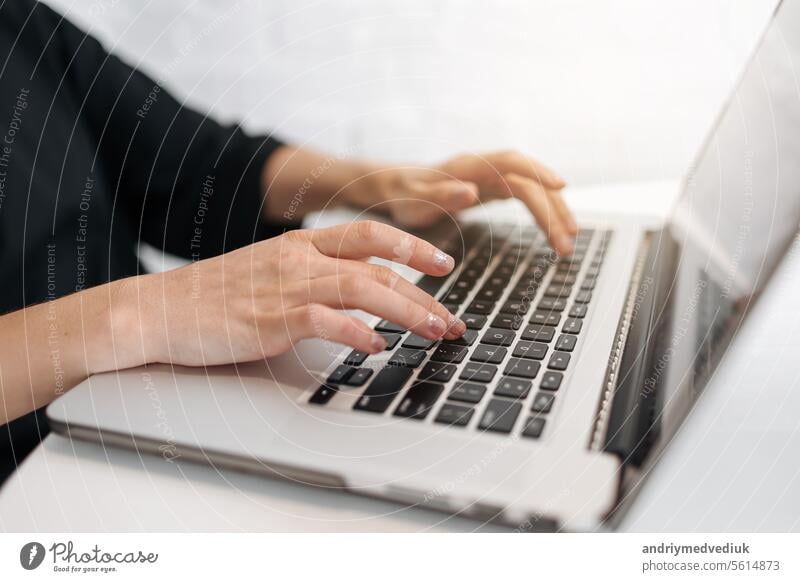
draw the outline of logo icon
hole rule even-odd
[[[45,557],[45,548],[41,543],[35,542],[29,542],[23,546],[20,552],[20,562],[23,568],[27,570],[33,570],[40,566]]]

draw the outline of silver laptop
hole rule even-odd
[[[457,258],[457,268],[447,280],[424,277],[417,284],[459,313],[470,328],[462,339],[432,344],[387,321],[372,322],[389,340],[385,354],[369,356],[319,340],[302,343],[290,354],[273,360],[207,370],[156,366],[94,376],[47,408],[51,427],[65,435],[162,455],[168,462],[195,461],[289,479],[303,485],[337,489],[504,523],[526,530],[591,530],[618,518],[718,367],[725,351],[797,233],[800,212],[800,0],[784,0],[693,167],[689,168],[677,206],[666,223],[654,225],[643,219],[611,217],[581,227],[573,257],[556,258],[540,231],[528,224],[475,223],[443,226],[425,235]]]

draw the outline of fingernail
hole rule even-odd
[[[385,350],[387,346],[386,340],[379,334],[374,334],[370,342],[372,348],[374,352],[379,352]]]
[[[561,254],[571,254],[573,249],[573,245],[571,237],[564,235],[557,238],[557,244]]]
[[[577,234],[578,228],[578,226],[574,218],[570,217],[568,219],[568,226],[572,232],[572,233]]]
[[[437,336],[441,336],[447,331],[447,327],[443,319],[432,313],[430,313],[427,319],[428,327],[432,333],[433,333]]]
[[[452,270],[455,264],[454,259],[450,256],[442,251],[437,249],[434,254],[433,260],[434,264],[441,269],[445,269],[448,271]]]
[[[448,321],[448,333],[456,334],[456,337],[460,337],[466,330],[466,324],[460,319],[454,316]]]

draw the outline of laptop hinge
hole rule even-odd
[[[646,456],[656,436],[653,432],[652,415],[657,409],[659,396],[658,376],[654,377],[649,373],[660,350],[657,343],[662,336],[660,329],[668,319],[663,314],[677,258],[677,246],[667,232],[663,230],[646,235],[640,246],[627,298],[611,354],[591,445],[596,450],[602,450],[618,455],[623,463],[638,466]]]

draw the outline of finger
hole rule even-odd
[[[460,338],[466,330],[466,325],[443,305],[432,296],[421,289],[390,268],[382,265],[369,264],[348,260],[331,261],[335,266],[336,274],[353,274],[368,277],[380,284],[394,290],[420,305],[428,311],[436,314],[445,319],[449,331],[443,336],[448,339]]]
[[[310,303],[317,303],[337,309],[359,309],[397,324],[423,337],[430,339],[438,339],[445,337],[452,339],[459,337],[466,331],[466,325],[456,319],[453,325],[451,314],[430,296],[421,303],[392,288],[383,285],[370,276],[358,273],[349,273],[318,278],[303,283],[303,288],[291,290],[293,295],[301,295]]]
[[[561,189],[566,185],[565,181],[552,170],[534,158],[514,151],[508,152],[499,152],[489,156],[489,161],[493,163],[502,173],[512,173],[532,179],[540,183],[548,188],[557,189]]]
[[[569,255],[573,249],[572,239],[567,228],[558,212],[554,208],[546,191],[540,184],[529,179],[515,174],[507,174],[504,181],[509,191],[526,205],[532,213],[540,227],[544,229],[554,249],[561,255]]]
[[[366,276],[387,287],[401,293],[410,299],[424,306],[428,306],[432,310],[441,308],[452,317],[453,315],[440,303],[433,297],[387,266],[368,263],[356,260],[332,259],[323,259],[315,270],[318,277],[329,275],[342,275],[349,274]]]
[[[396,228],[374,221],[361,221],[329,228],[311,231],[309,236],[312,243],[319,251],[328,256],[345,259],[360,259],[374,256],[405,264],[424,273],[434,275],[445,275],[451,272],[455,264],[453,258],[426,241]]]
[[[283,312],[283,319],[288,341],[291,345],[303,339],[318,338],[350,346],[357,350],[372,354],[378,353],[385,350],[387,344],[382,336],[357,318],[320,304],[307,304]]]
[[[411,187],[414,194],[421,199],[434,205],[444,211],[458,211],[474,206],[480,202],[478,186],[474,183],[455,180],[438,180],[430,182],[415,182]]]
[[[551,203],[555,208],[564,223],[569,234],[573,235],[577,234],[578,228],[573,214],[564,200],[560,190],[546,190]]]

